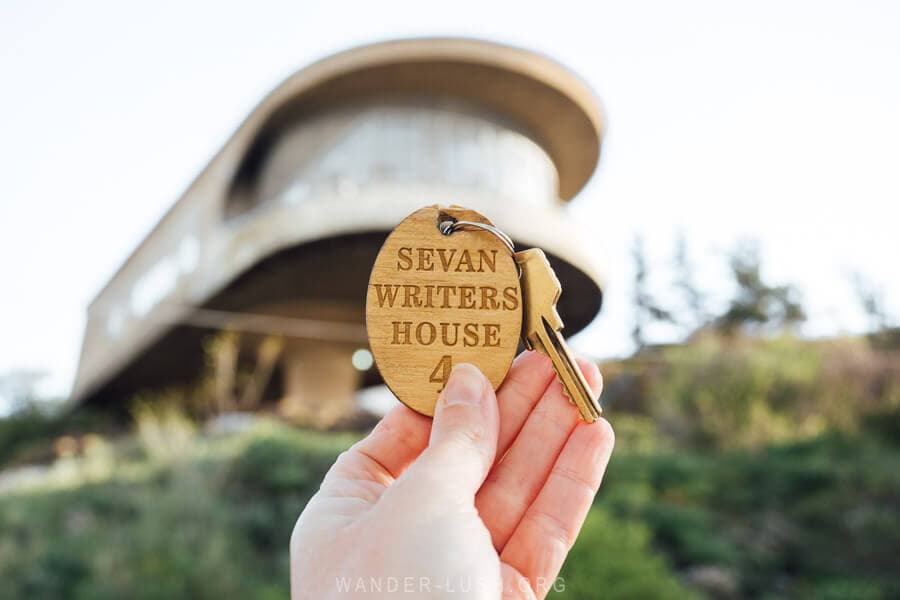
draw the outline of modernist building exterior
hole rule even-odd
[[[410,212],[429,204],[458,204],[479,210],[524,247],[540,246],[549,254],[565,289],[559,309],[570,335],[588,324],[601,308],[600,268],[581,227],[568,215],[566,206],[590,178],[598,161],[602,131],[599,107],[589,88],[562,66],[531,52],[480,41],[460,39],[413,39],[360,47],[325,59],[297,72],[264,98],[89,306],[87,326],[73,396],[77,402],[119,406],[139,391],[190,381],[203,369],[202,341],[215,329],[228,328],[253,334],[278,332],[286,340],[277,369],[279,407],[286,415],[344,411],[361,385],[378,383],[377,371],[359,372],[351,363],[352,352],[365,346],[364,308],[369,271],[385,235]]]

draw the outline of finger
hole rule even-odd
[[[498,425],[499,421],[496,398],[491,384],[477,368],[470,364],[460,363],[454,367],[446,386],[439,396],[427,448],[398,483],[401,489],[414,490],[427,494],[448,494],[459,500],[464,500],[471,504],[493,461],[496,452]]]
[[[509,448],[521,429],[535,405],[545,392],[555,375],[548,357],[536,351],[525,351],[516,358],[506,378],[497,393],[500,418],[500,427],[498,441],[498,456],[502,457]]]
[[[531,414],[503,460],[491,471],[476,499],[476,505],[482,518],[491,534],[493,542],[498,551],[502,551],[519,522],[542,488],[560,453],[579,421],[578,412],[563,393],[562,385],[557,381],[553,381]],[[579,359],[579,365],[595,394],[600,394],[603,381],[595,364]]]
[[[430,419],[413,411],[404,405],[400,405],[391,410],[376,426],[368,436],[354,445],[339,459],[334,468],[337,474],[349,477],[371,479],[388,485],[402,474],[427,446],[431,425]]]
[[[535,592],[532,589],[531,584],[524,576],[511,566],[506,564],[501,564],[501,572],[503,589],[502,594],[502,600],[536,600]]]
[[[591,424],[579,424],[566,444],[538,497],[526,512],[501,554],[502,561],[511,565],[529,579],[534,589],[542,582],[555,579],[579,532],[601,482],[614,445],[614,434],[608,422],[602,418]]]

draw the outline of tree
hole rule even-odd
[[[646,346],[645,330],[647,326],[655,321],[660,322],[674,323],[674,319],[671,313],[657,304],[648,289],[648,270],[642,235],[637,235],[634,240],[632,248],[632,257],[635,269],[634,274],[633,300],[635,309],[635,317],[632,332],[632,340],[639,351]]]
[[[40,394],[38,388],[47,375],[45,371],[30,369],[18,369],[0,374],[0,415],[39,407],[43,399]]]
[[[704,328],[710,318],[706,308],[706,297],[698,288],[695,279],[695,270],[689,254],[688,244],[684,233],[680,232],[676,240],[674,263],[674,268],[676,276],[675,287],[681,292],[685,306],[690,316],[690,323],[686,324],[693,330]]]
[[[888,312],[883,289],[857,271],[852,274],[853,286],[862,309],[868,320],[869,333],[868,338],[871,344],[877,348],[900,348],[900,329],[893,326],[891,317]]]
[[[744,241],[737,246],[730,257],[730,266],[737,288],[735,295],[725,313],[716,319],[716,326],[724,332],[729,334],[741,329],[751,329],[760,330],[768,328],[789,328],[805,320],[806,316],[799,299],[797,290],[791,285],[772,286],[763,281],[761,273],[761,262],[758,242],[753,241]]]
[[[855,271],[852,275],[853,287],[862,308],[869,322],[869,328],[874,332],[878,332],[886,330],[890,328],[890,320],[885,306],[885,302],[883,290],[875,285],[858,271]]]

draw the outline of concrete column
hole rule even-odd
[[[358,345],[327,341],[289,340],[285,345],[282,362],[284,377],[284,396],[277,407],[281,416],[296,423],[321,428],[328,428],[354,414],[359,410],[355,402],[355,394],[360,385],[361,373],[352,366],[351,358]]]

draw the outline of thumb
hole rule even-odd
[[[428,447],[410,469],[410,478],[426,477],[433,485],[436,481],[442,484],[460,499],[472,499],[484,480],[492,464],[496,453],[499,423],[497,403],[492,385],[474,365],[459,362],[453,369],[446,385],[437,402]]]

